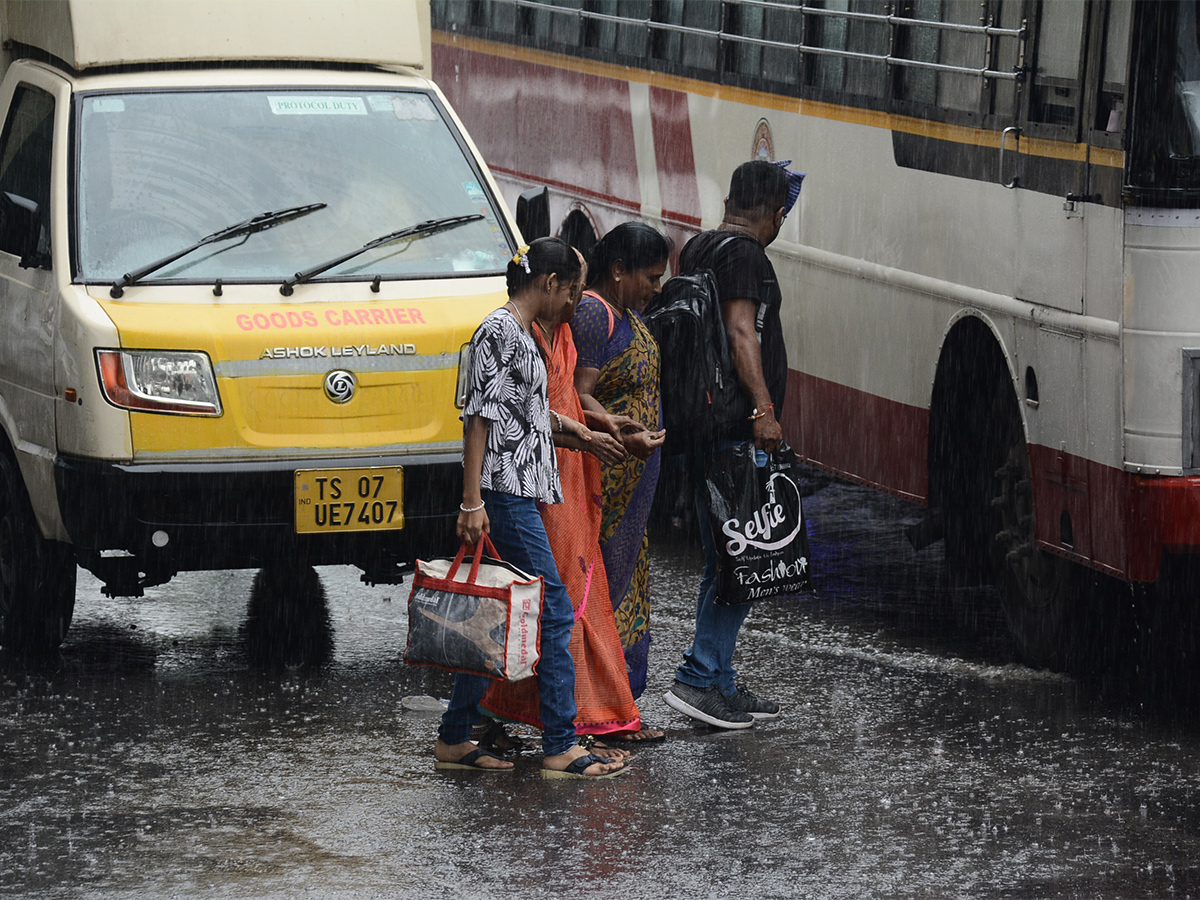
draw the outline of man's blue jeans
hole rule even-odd
[[[727,697],[736,691],[736,673],[732,661],[740,628],[752,604],[725,606],[717,604],[717,556],[715,540],[709,521],[709,501],[704,474],[706,460],[694,460],[689,467],[693,484],[699,531],[705,558],[705,565],[698,592],[695,635],[691,646],[684,654],[684,661],[677,670],[675,678],[679,681],[702,690],[715,686]],[[756,461],[759,467],[766,466],[767,454],[756,450]],[[737,441],[722,441],[714,449],[722,450],[739,445]]]
[[[574,721],[576,710],[574,695],[575,669],[568,649],[574,616],[571,600],[560,579],[543,523],[533,499],[486,490],[481,492],[490,522],[489,537],[503,560],[532,576],[542,575],[546,583],[541,617],[540,658],[537,667],[540,713],[544,725],[543,744],[546,756],[564,753],[576,743]],[[470,740],[471,728],[483,717],[479,704],[492,679],[482,676],[457,674],[449,703],[439,729],[439,739],[451,746]]]

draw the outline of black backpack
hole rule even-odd
[[[698,445],[710,445],[723,427],[751,414],[750,402],[741,388],[732,363],[714,275],[710,269],[702,268],[691,274],[673,276],[664,283],[661,293],[652,300],[642,317],[661,349],[660,379],[664,426],[667,432],[665,453],[682,453]],[[712,252],[713,256],[730,241],[732,236],[718,244]]]

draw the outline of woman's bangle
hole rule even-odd
[[[476,507],[468,508],[464,506],[460,503],[460,511],[467,513],[472,513],[478,511],[483,510],[486,504],[481,500],[480,504]]]
[[[752,414],[747,417],[751,421],[764,417],[767,413],[773,411],[773,404],[769,404],[760,412],[757,408],[754,409]]]
[[[555,411],[551,410],[550,412],[554,417],[558,425],[558,431],[560,434],[564,432],[562,421],[560,415]]]

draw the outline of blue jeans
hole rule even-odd
[[[684,661],[678,668],[675,676],[678,681],[702,690],[715,686],[727,697],[736,691],[736,673],[732,661],[739,630],[752,604],[722,606],[717,603],[717,556],[715,540],[709,521],[709,499],[704,476],[705,459],[697,459],[690,464],[701,542],[705,558],[705,564],[698,592],[695,635],[691,646],[684,654]],[[756,463],[760,468],[766,465],[768,455],[759,449],[756,453]],[[721,441],[715,449],[722,450],[739,445],[737,441]]]
[[[536,674],[540,699],[540,713],[544,728],[543,741],[545,756],[567,752],[577,742],[574,721],[576,710],[574,695],[575,669],[568,649],[574,616],[571,600],[560,579],[543,523],[533,499],[485,490],[481,492],[490,522],[489,537],[503,560],[532,576],[543,576],[545,583],[539,646],[540,656]],[[479,704],[492,679],[482,676],[458,674],[439,731],[439,739],[451,746],[470,740],[471,728],[483,717]]]

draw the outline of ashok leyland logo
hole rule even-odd
[[[329,400],[335,403],[344,404],[353,398],[356,387],[356,379],[352,372],[344,370],[335,370],[328,373],[324,380],[324,391]]]

